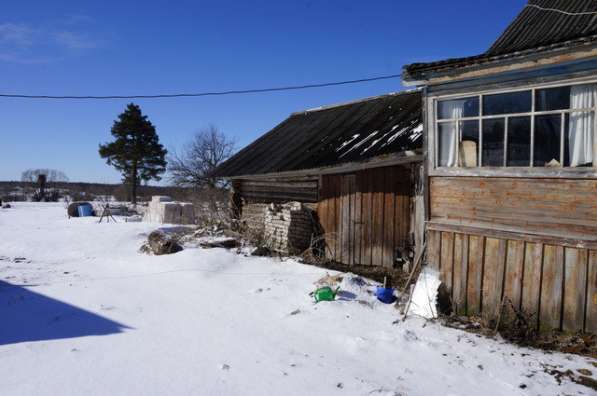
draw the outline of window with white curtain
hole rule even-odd
[[[597,108],[597,83],[592,83],[471,96],[437,101],[436,118],[436,166],[441,167],[567,167],[573,168],[597,166]]]

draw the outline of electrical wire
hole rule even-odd
[[[358,79],[341,81],[310,84],[263,88],[239,90],[214,91],[191,93],[155,94],[135,95],[36,95],[18,94],[0,93],[0,98],[35,99],[68,100],[98,100],[121,99],[151,99],[176,98],[217,96],[247,94],[275,92],[327,87],[362,83],[389,79],[400,78],[401,74],[394,74]]]
[[[533,4],[527,4],[526,7],[530,7],[545,11],[557,12],[562,14],[572,16],[593,15],[597,14],[597,11],[575,12],[570,12],[558,9],[552,8],[547,8],[543,7]]]

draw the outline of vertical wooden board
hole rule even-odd
[[[518,310],[520,307],[522,283],[524,263],[524,241],[516,240],[508,240],[507,243],[506,262],[504,290],[504,295]]]
[[[502,239],[487,238],[485,244],[485,255],[483,271],[482,304],[482,312],[484,317],[488,319],[496,319],[501,306],[501,298],[502,292],[505,257],[506,241]]]
[[[439,271],[440,267],[440,243],[441,233],[440,231],[428,230],[427,233],[427,265],[434,269]]]
[[[563,268],[564,262],[563,251],[563,247],[551,245],[544,245],[543,264],[541,286],[540,309],[540,326],[541,330],[560,329],[560,320],[562,305]]]
[[[326,189],[327,185],[327,181],[326,176],[322,176],[320,188],[321,189],[320,196],[320,200],[317,206],[317,214],[323,235],[325,247],[324,246],[325,251],[324,253],[326,259],[331,259],[328,248],[329,242],[328,231],[329,233],[328,214],[328,199]]]
[[[543,256],[543,244],[539,243],[526,243],[525,248],[525,255],[523,277],[523,284],[521,292],[522,309],[527,315],[532,316],[534,321],[538,322],[538,314],[540,294],[541,276],[541,271]]]
[[[394,268],[395,249],[394,242],[395,221],[396,219],[395,212],[395,184],[395,167],[388,167],[384,169],[384,183],[383,187],[384,195],[384,221],[383,225],[384,229],[383,234],[383,267]]]
[[[404,205],[402,193],[401,189],[401,179],[402,175],[400,171],[396,171],[392,185],[394,189],[394,231],[393,235],[394,241],[394,246],[398,247],[404,245],[403,230],[403,222],[407,220],[404,217]]]
[[[328,186],[327,190],[328,194],[328,226],[329,226],[327,239],[329,239],[329,243],[328,246],[332,260],[336,260],[336,218],[335,203],[334,190],[335,186],[334,184],[334,180],[331,176],[328,180]]]
[[[398,247],[404,245],[404,222],[409,220],[404,217],[404,203],[403,186],[402,188],[404,174],[403,174],[402,168],[395,167],[394,180],[391,182],[394,189],[394,246]]]
[[[408,240],[410,229],[410,200],[412,192],[410,182],[410,172],[405,171],[403,167],[397,167],[398,171],[397,172],[395,188],[396,190],[396,208],[397,220],[395,238],[395,245],[404,245]]]
[[[350,265],[358,264],[358,260],[356,250],[356,226],[357,228],[356,219],[356,175],[352,175],[350,179],[350,232],[350,237],[348,255],[348,260]]]
[[[327,197],[327,218],[328,228],[327,232],[328,246],[332,260],[336,260],[336,220],[335,197],[335,177],[329,176],[327,183],[326,193]]]
[[[350,210],[351,225],[350,248],[350,254],[351,256],[350,261],[351,265],[357,264],[358,262],[357,254],[355,249],[356,245],[356,229],[355,231],[356,224],[355,220],[356,214],[356,197],[357,189],[356,178],[356,174],[351,177],[350,182],[350,189],[351,193],[350,198],[351,212]]]
[[[453,302],[456,309],[454,310],[459,314],[466,314],[466,296],[468,248],[468,235],[459,233],[454,236],[453,285]]]
[[[370,265],[374,265],[373,259],[374,255],[374,248],[375,240],[374,235],[375,231],[375,214],[374,210],[375,194],[375,186],[374,173],[372,170],[368,170],[368,178],[367,183],[369,191],[369,196],[368,233],[367,238],[368,236],[369,262]]]
[[[476,235],[469,235],[469,255],[468,266],[467,289],[467,313],[470,315],[475,315],[481,313],[481,293],[483,269],[484,247],[484,237]]]
[[[352,227],[350,213],[350,183],[351,175],[343,175],[341,178],[341,191],[340,195],[341,209],[341,233],[340,262],[346,264],[350,264],[350,239]]]
[[[590,250],[589,253],[588,273],[587,286],[586,307],[585,326],[585,332],[596,334],[597,332],[597,250]]]
[[[372,264],[375,266],[381,266],[383,263],[383,245],[384,203],[384,175],[382,169],[372,169],[373,177],[373,202],[372,215],[373,219],[372,238]]]
[[[335,202],[333,192],[333,180],[330,176],[327,181],[327,187],[325,188],[327,199],[326,197],[327,207],[327,228],[326,233],[327,245],[330,257],[331,260],[335,260],[335,241],[336,243],[335,234],[336,230],[335,225]]]
[[[323,239],[324,237],[323,243],[325,244],[324,249],[324,255],[326,259],[328,258],[327,247],[327,239],[326,234],[327,226],[326,222],[327,202],[323,197],[317,204],[317,216],[322,234]]]
[[[588,251],[585,249],[567,248],[564,248],[564,280],[563,307],[562,330],[567,331],[574,332],[583,330],[585,305],[586,298],[585,294],[586,290],[586,274],[588,258]]]
[[[447,286],[451,294],[452,288],[453,263],[454,241],[454,234],[450,232],[442,232],[441,243],[440,271],[440,280]]]
[[[404,245],[405,241],[404,234],[404,222],[408,221],[405,217],[404,209],[405,207],[404,200],[404,196],[402,190],[401,179],[402,175],[400,172],[396,172],[395,180],[394,178],[392,185],[394,189],[394,231],[393,235],[394,239],[394,246],[398,247]]]
[[[368,170],[362,172],[362,184],[361,188],[363,192],[362,195],[362,232],[361,255],[361,261],[363,265],[371,265],[372,251],[371,247],[372,243],[372,237],[371,239],[372,231],[372,189],[371,172]]]
[[[342,210],[341,187],[341,176],[334,176],[334,191],[335,213],[335,261],[342,262]]]
[[[354,217],[355,231],[354,235],[355,253],[355,264],[363,264],[362,251],[363,253],[363,229],[364,231],[363,222],[363,172],[358,172],[356,176],[355,183],[355,213]]]

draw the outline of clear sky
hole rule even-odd
[[[238,1],[29,1],[3,1],[0,16],[0,93],[94,95],[177,92],[243,89],[343,80],[399,73],[404,64],[477,54],[486,50],[525,4],[525,0],[425,1],[376,0]],[[118,182],[121,177],[98,156],[98,144],[109,140],[111,124],[128,101],[43,101],[0,99],[0,180],[18,180],[22,171],[28,168],[54,168],[64,171],[73,181]],[[235,139],[239,149],[269,130],[294,111],[402,90],[399,79],[347,86],[265,94],[182,99],[135,100],[156,126],[162,142],[168,149],[180,149],[200,127],[212,123]]]

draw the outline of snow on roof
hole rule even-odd
[[[421,93],[418,89],[399,93],[394,93],[332,106],[327,106],[291,114],[288,118],[273,129],[246,147],[219,167],[214,174],[218,177],[228,177],[298,170],[337,165],[341,163],[359,161],[390,153],[415,150],[422,147],[422,122]]]

